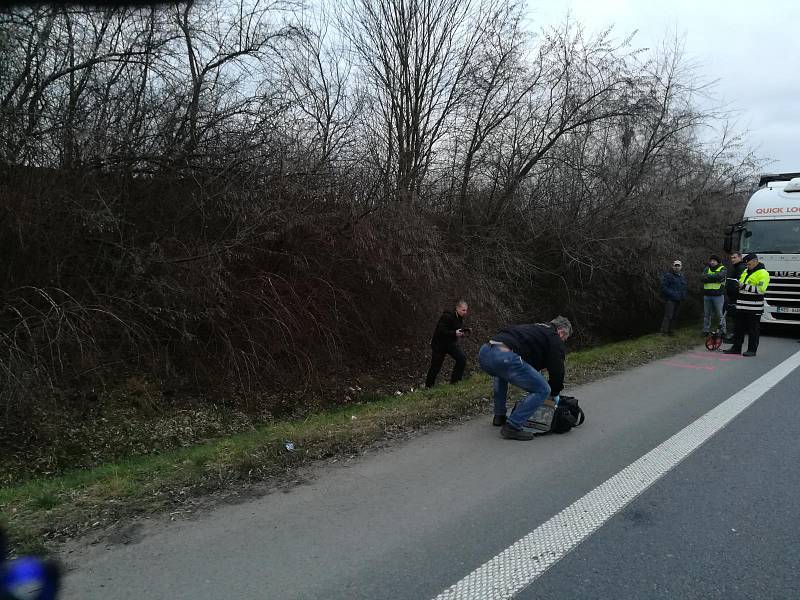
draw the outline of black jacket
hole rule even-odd
[[[444,312],[438,321],[431,340],[431,346],[436,349],[442,349],[458,342],[458,338],[455,331],[463,327],[463,319],[453,310]]]
[[[565,373],[564,364],[566,350],[564,344],[555,328],[550,325],[542,324],[520,324],[506,327],[497,332],[491,339],[503,343],[519,355],[526,362],[538,370],[548,368],[549,382],[552,396],[558,395],[563,389]]]
[[[731,265],[728,275],[729,278],[734,278],[736,281],[729,279],[726,282],[726,294],[728,303],[735,305],[739,290],[739,280],[741,275],[747,268],[745,261],[741,261],[735,265]]]

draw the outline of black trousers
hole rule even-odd
[[[737,312],[735,301],[732,303],[728,303],[726,306],[726,316],[732,320],[735,325],[735,320]]]
[[[736,305],[735,301],[732,303],[726,303],[726,320],[732,324],[727,330],[731,336],[735,335],[731,332],[735,331],[735,327],[737,311]]]
[[[755,353],[759,345],[760,323],[761,313],[757,313],[745,310],[736,310],[734,324],[734,337],[732,350],[741,350],[744,340],[744,336],[748,335],[748,342],[747,351]]]
[[[680,302],[681,301],[665,300],[664,315],[661,327],[661,333],[671,333],[673,330],[677,319]]]
[[[442,368],[445,356],[449,355],[456,361],[450,379],[450,383],[456,383],[462,379],[466,364],[466,357],[464,353],[456,343],[443,347],[432,347],[432,351],[431,364],[426,379],[426,387],[433,387],[437,376]]]

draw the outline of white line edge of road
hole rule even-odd
[[[747,408],[800,366],[800,351],[787,359],[591,491],[437,596],[435,600],[494,600],[509,599],[532,583],[548,569],[618,512]]]

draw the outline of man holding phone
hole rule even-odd
[[[462,299],[457,302],[454,310],[444,312],[438,321],[431,340],[432,355],[430,368],[427,374],[425,386],[429,388],[434,386],[436,378],[443,365],[446,354],[450,356],[456,361],[451,375],[450,383],[456,383],[462,379],[466,364],[466,357],[459,345],[459,340],[469,333],[470,329],[464,326],[463,320],[468,315],[468,304]]]

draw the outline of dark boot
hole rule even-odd
[[[534,437],[534,433],[532,432],[517,428],[507,421],[501,428],[501,436],[507,439],[526,441],[531,441]]]
[[[506,415],[494,415],[492,424],[494,425],[492,426],[501,426],[505,424],[507,419]]]

